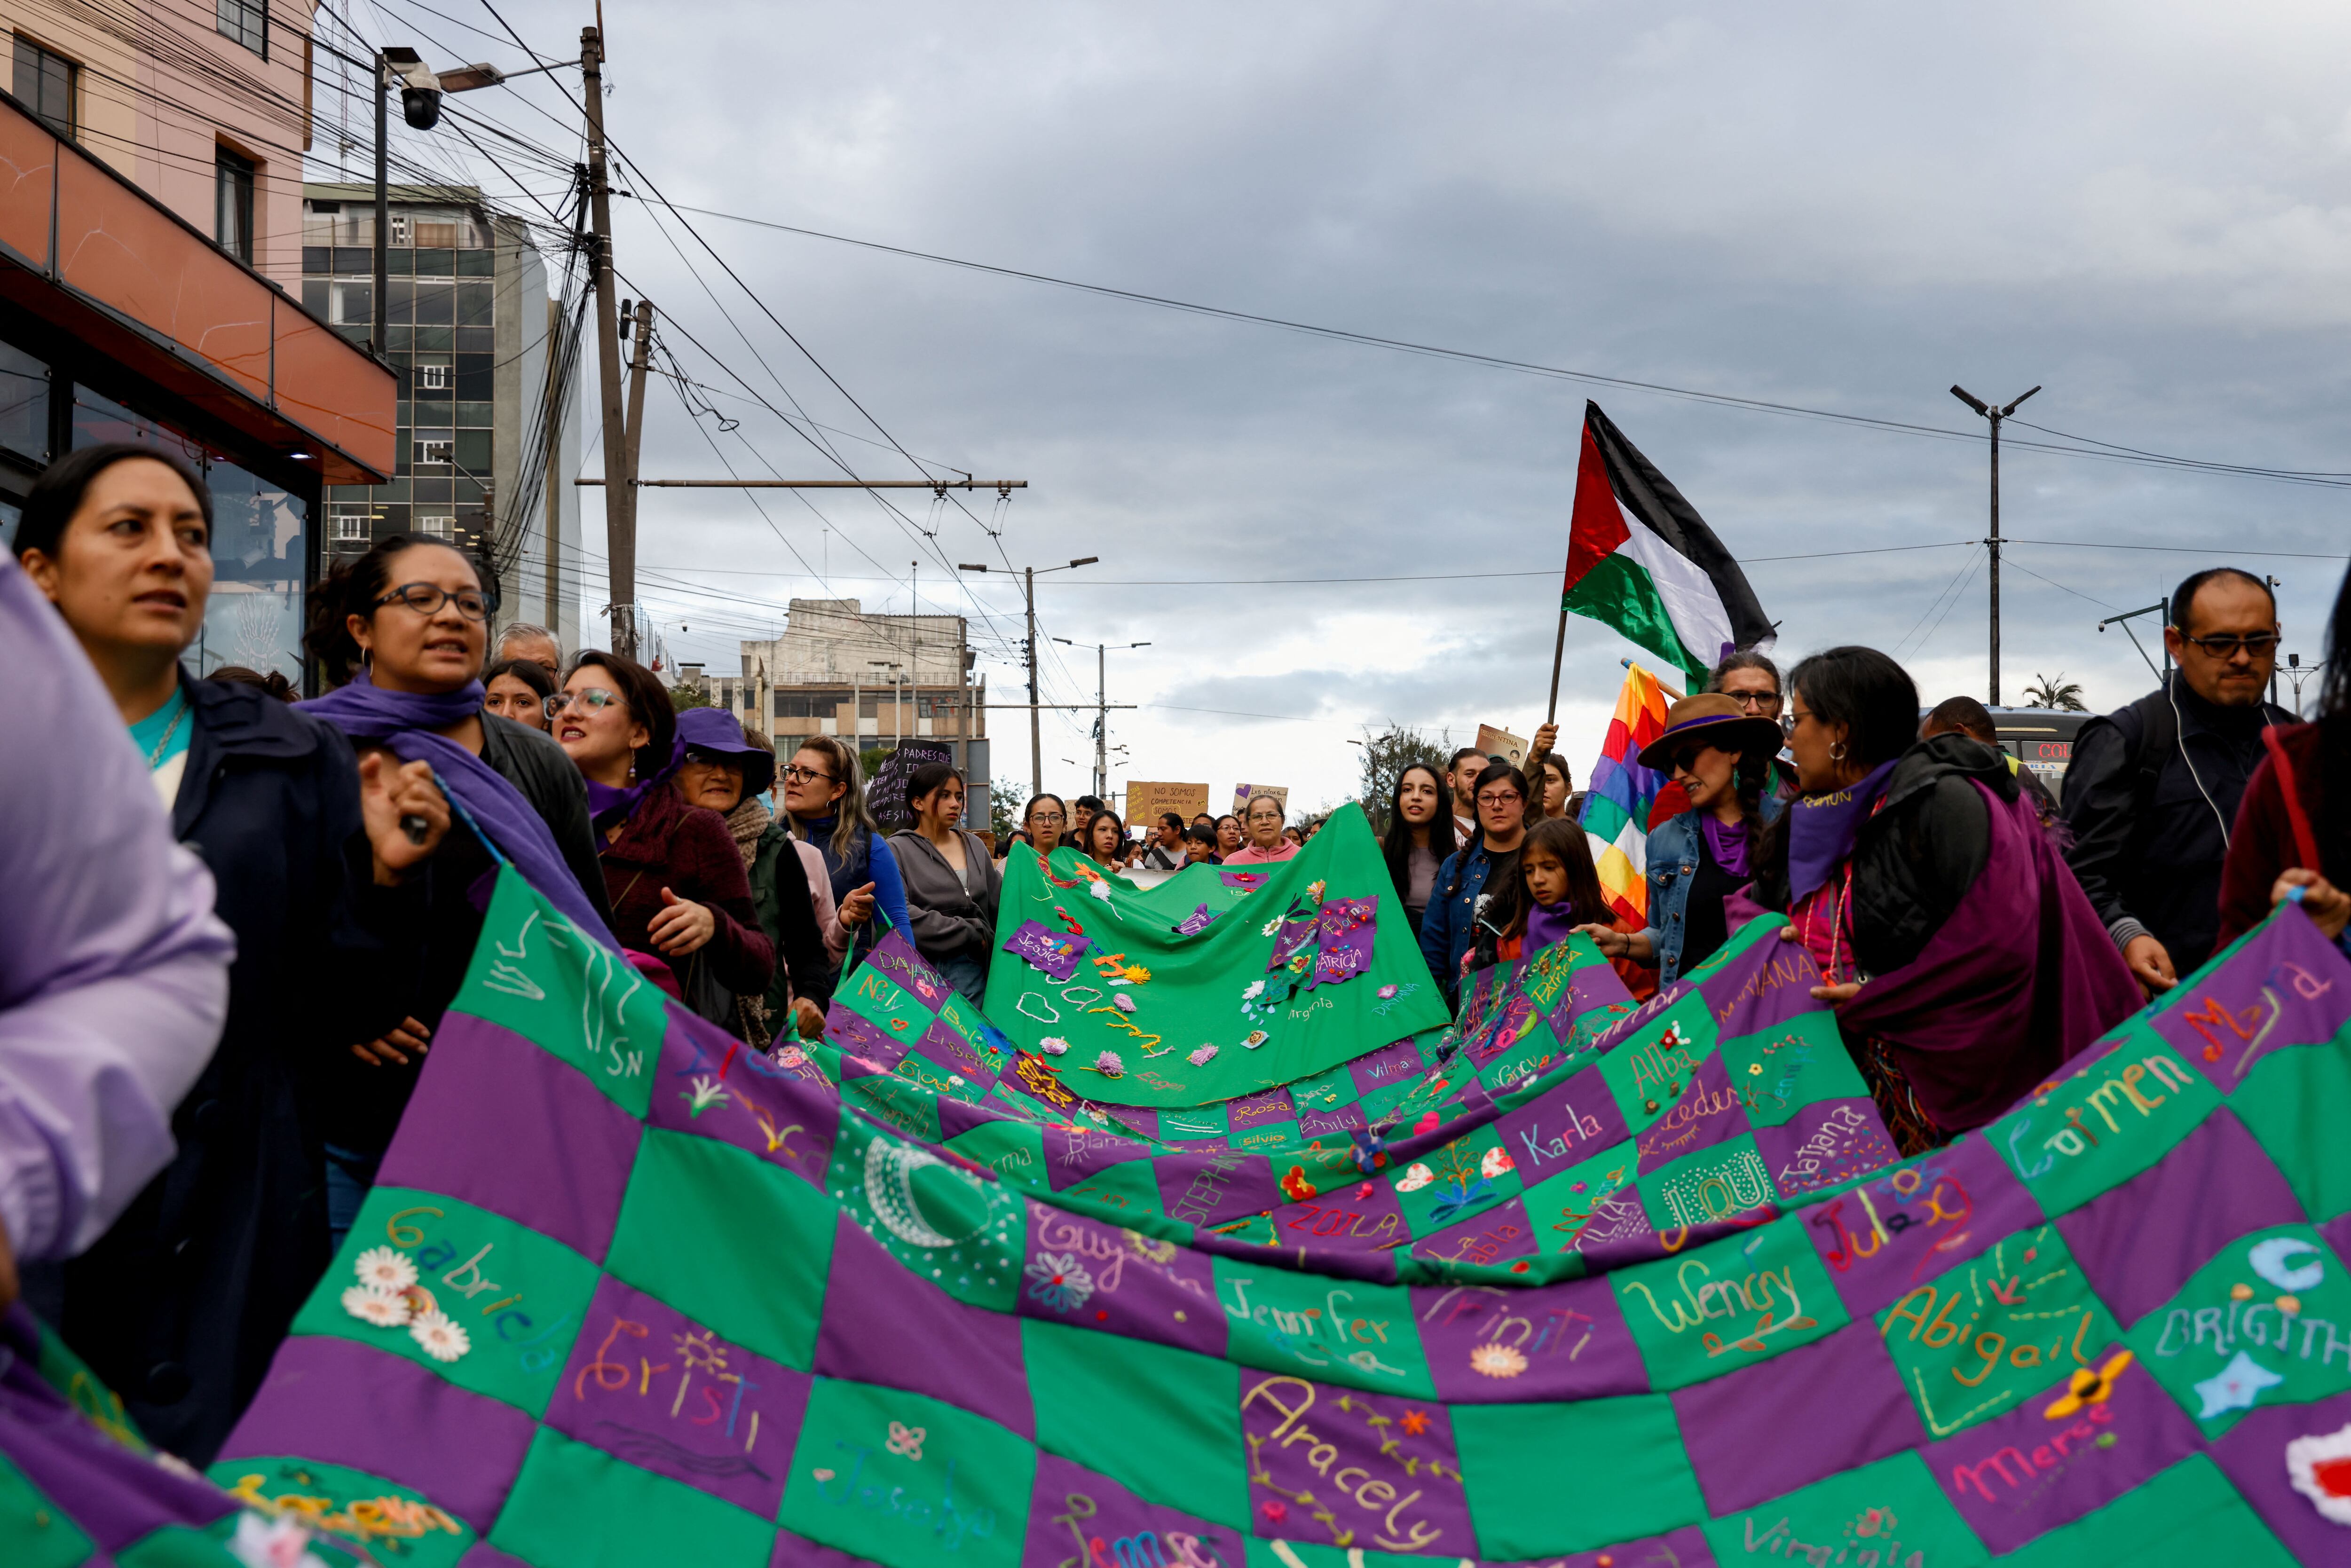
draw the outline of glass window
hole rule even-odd
[[[0,343],[0,444],[39,464],[48,458],[49,371],[46,363],[5,343]]]
[[[452,350],[454,329],[450,327],[420,325],[413,329],[414,335],[413,349],[420,352],[445,353]]]
[[[455,533],[455,517],[451,514],[420,514],[414,517],[410,532],[444,540],[453,540]]]
[[[455,288],[448,285],[421,280],[410,286],[413,288],[415,319],[419,325],[447,325],[454,321]]]
[[[414,386],[418,392],[448,392],[451,387],[452,366],[444,362],[425,363],[420,362],[414,368]]]
[[[83,385],[74,386],[70,443],[75,449],[110,442],[136,442],[169,450],[202,469],[202,450],[175,433]]]
[[[460,471],[486,477],[492,466],[492,432],[483,429],[459,429],[455,434],[454,463]]]
[[[414,253],[415,271],[419,276],[450,277],[454,275],[454,251],[446,248],[428,248],[420,244]]]
[[[408,214],[388,213],[387,217],[387,247],[409,248],[412,245],[412,218]],[[373,241],[371,228],[370,244]]]
[[[459,353],[455,358],[455,394],[459,401],[486,402],[495,400],[495,356],[489,353]]]
[[[249,263],[253,260],[255,162],[224,146],[216,148],[216,240],[224,251]],[[231,0],[221,0],[225,8]]]
[[[488,402],[468,402],[456,403],[454,422],[458,427],[488,428],[495,425],[494,406]]]
[[[493,285],[486,283],[464,282],[455,286],[455,322],[459,327],[493,325]]]
[[[14,58],[13,91],[45,126],[62,138],[72,141],[76,135],[78,67],[64,57],[52,53],[20,34],[13,37]]]
[[[456,272],[459,277],[487,277],[495,275],[495,250],[485,248],[473,250],[459,250],[456,259]]]
[[[307,277],[302,283],[301,299],[304,308],[315,316],[329,318],[331,308],[331,285],[327,279]]]
[[[393,324],[409,325],[413,319],[415,286],[412,278],[392,277],[387,275],[386,285],[387,326]]]
[[[372,283],[337,280],[330,284],[332,313],[329,319],[337,325],[371,326],[372,311]]]
[[[367,503],[336,502],[329,505],[331,529],[329,538],[335,544],[365,543],[369,538],[373,508]]]
[[[454,347],[460,352],[488,354],[495,350],[496,345],[494,329],[487,327],[462,327],[455,329]]]
[[[267,27],[267,9],[266,0],[216,0],[216,31],[266,58]]]
[[[454,439],[448,431],[438,431],[428,434],[421,431],[416,434],[413,444],[413,464],[419,467],[434,466],[445,467],[451,463],[454,455]]]
[[[215,580],[195,652],[198,674],[208,674],[226,664],[278,671],[298,685],[303,674],[299,644],[303,620],[308,520],[307,507],[299,497],[215,455],[206,464],[205,476],[214,501],[214,554]]]

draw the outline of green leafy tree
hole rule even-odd
[[[999,848],[1008,841],[1018,824],[1018,816],[1028,797],[1026,787],[1003,779],[991,780],[989,806],[990,829]]]
[[[706,686],[697,682],[681,681],[669,690],[674,708],[677,711],[715,706],[714,698]]]
[[[2088,712],[2080,684],[2065,681],[2062,670],[2053,681],[2049,676],[2036,674],[2035,682],[2028,684],[2025,689],[2027,707],[2073,712]]]
[[[1376,736],[1368,730],[1360,745],[1363,752],[1358,793],[1375,833],[1385,833],[1386,817],[1395,779],[1405,767],[1416,764],[1431,767],[1442,777],[1451,753],[1448,730],[1433,741],[1416,727],[1396,726]]]

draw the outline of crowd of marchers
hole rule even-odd
[[[750,1049],[783,1053],[821,1032],[835,980],[885,928],[904,932],[966,998],[984,997],[1006,855],[1067,848],[1116,872],[1287,861],[1318,831],[1262,792],[1238,816],[1164,816],[1138,836],[1098,797],[1033,796],[1001,841],[964,830],[966,779],[942,763],[912,773],[900,831],[880,830],[855,747],[814,735],[788,755],[726,711],[676,707],[652,670],[519,623],[491,643],[497,584],[479,560],[441,541],[391,537],[311,591],[305,650],[327,691],[304,702],[280,675],[188,667],[213,585],[211,498],[196,473],[152,447],[86,447],[51,465],[26,503],[0,581],[0,655],[17,674],[0,701],[0,1306],[21,1296],[88,1357],[155,1443],[200,1465],[215,1454],[360,1206],[472,959],[493,882],[510,866],[580,929]],[[2351,887],[2351,577],[2335,603],[2318,719],[2304,724],[2269,703],[2279,618],[2262,579],[2225,566],[2191,574],[2171,600],[2170,672],[2157,691],[2084,727],[2059,800],[2001,747],[1982,706],[1958,696],[1928,709],[1903,666],[1873,648],[1831,647],[1782,672],[1760,652],[1730,653],[1637,757],[1672,782],[1677,813],[1648,824],[1641,918],[1607,898],[1552,727],[1535,733],[1530,772],[1468,747],[1389,780],[1384,850],[1396,904],[1438,988],[1581,933],[1642,996],[1690,972],[1761,914],[1813,964],[1855,1063],[1906,1154],[1980,1125],[2289,898],[2340,942]]]

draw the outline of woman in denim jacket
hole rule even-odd
[[[1668,709],[1667,728],[1638,757],[1641,767],[1669,773],[1689,796],[1692,807],[1650,831],[1646,842],[1647,928],[1630,935],[1597,925],[1581,927],[1611,959],[1626,957],[1658,969],[1661,987],[1704,962],[1728,940],[1729,925],[1722,899],[1752,880],[1753,847],[1764,823],[1777,817],[1782,803],[1770,785],[1771,761],[1782,741],[1776,722],[1745,713],[1736,700],[1716,693],[1684,697]]]

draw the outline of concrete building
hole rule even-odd
[[[395,474],[387,486],[335,489],[328,497],[327,550],[349,557],[389,533],[437,538],[487,555],[500,575],[500,624],[520,620],[556,628],[567,652],[580,648],[582,563],[579,490],[565,481],[579,465],[576,357],[564,348],[576,328],[548,296],[549,268],[523,226],[486,214],[473,188],[392,186],[388,197],[386,358],[399,379]],[[374,186],[362,183],[313,183],[303,187],[300,287],[305,304],[353,342],[364,343],[372,328]],[[574,374],[550,378],[550,351],[557,366],[571,365]]]
[[[8,175],[0,210],[0,540],[9,536],[25,491],[55,456],[99,441],[134,440],[172,450],[201,468],[214,497],[214,585],[192,661],[201,673],[232,663],[306,677],[299,644],[305,589],[319,570],[319,519],[324,486],[372,484],[391,476],[395,390],[390,371],[303,308],[298,292],[299,157],[308,137],[307,6],[123,3],[47,5],[0,0],[10,55],[10,93],[0,104],[0,166]]]
[[[988,772],[985,685],[969,680],[976,661],[964,616],[943,614],[899,615],[864,612],[860,601],[794,599],[789,604],[785,632],[778,639],[741,641],[739,674],[701,676],[698,666],[683,665],[678,678],[705,685],[716,703],[775,737],[779,757],[788,758],[802,737],[817,733],[852,740],[861,749],[891,748],[904,739],[942,742],[965,773],[968,798],[977,804],[967,819],[985,825]]]

